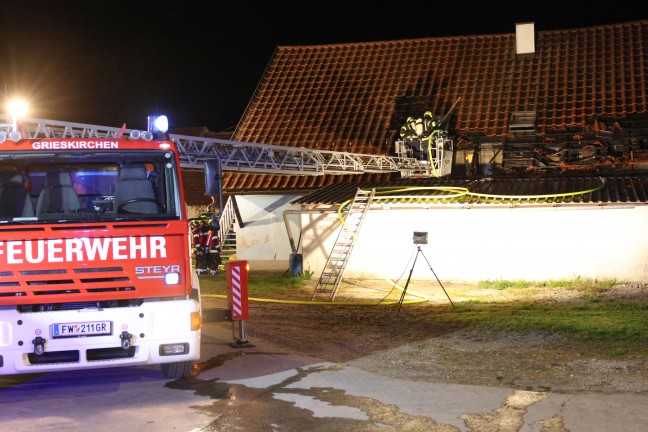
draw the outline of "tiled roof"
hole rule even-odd
[[[496,205],[500,206],[565,205],[647,204],[648,200],[648,177],[616,176],[614,177],[581,177],[497,179],[489,178],[468,180],[431,178],[427,179],[406,179],[392,182],[387,186],[380,183],[368,183],[342,185],[334,184],[293,201],[292,204],[309,207],[338,206],[354,198],[358,188],[365,190],[376,188],[373,204],[390,204],[422,206],[479,206]]]
[[[446,114],[457,99],[462,98],[455,110],[457,131],[478,132],[493,136],[507,134],[510,114],[515,111],[537,111],[539,131],[584,125],[592,115],[622,117],[631,113],[648,112],[648,20],[620,24],[575,29],[537,32],[535,54],[523,56],[515,55],[515,34],[482,35],[316,46],[281,46],[277,48],[250,104],[234,135],[235,140],[271,144],[363,153],[391,153],[398,129],[410,115],[421,116],[428,110],[436,114]]]
[[[307,46],[278,46],[232,138],[239,141],[370,154],[394,154],[394,143],[400,128],[408,116],[420,117],[426,110],[442,116],[459,100],[451,115],[458,137],[500,137],[508,134],[510,115],[515,111],[533,111],[537,113],[537,132],[585,130],[594,117],[624,118],[634,113],[648,113],[648,19],[632,22],[584,28],[535,32],[535,54],[522,56],[515,55],[516,40],[514,33]],[[224,174],[224,189],[231,193],[262,191],[297,191],[318,189],[333,183],[384,182],[399,179],[397,174],[310,177],[232,173]]]

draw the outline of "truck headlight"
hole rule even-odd
[[[164,277],[164,281],[166,285],[175,285],[179,284],[180,280],[180,276],[179,273],[166,273]]]

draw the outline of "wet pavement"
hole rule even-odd
[[[256,345],[252,348],[228,348],[226,353],[216,354],[211,358],[212,368],[204,361],[195,382],[212,382],[212,391],[220,393],[221,397],[207,409],[214,418],[202,427],[200,431],[225,431],[231,428],[247,431],[341,431],[348,430],[371,431],[540,431],[544,432],[645,431],[648,427],[648,394],[584,394],[572,395],[477,386],[425,383],[391,379],[366,372],[352,366],[353,362],[337,364],[282,353],[280,349],[255,341],[249,341]],[[207,333],[215,338],[205,339],[205,353],[223,348],[223,341],[232,340],[232,323],[207,323]]]
[[[250,340],[250,347],[233,347],[232,323],[213,321],[204,324],[202,361],[196,365],[194,378],[165,380],[157,367],[117,368],[87,371],[0,377],[0,431],[25,432],[60,431],[78,432],[151,431],[197,432],[246,431],[393,431],[548,432],[645,431],[648,426],[648,394],[560,394],[478,386],[442,384],[390,379],[355,368],[352,362],[337,364],[287,353],[281,349],[263,342]]]

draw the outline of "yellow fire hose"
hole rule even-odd
[[[441,199],[454,198],[466,195],[497,199],[525,200],[543,198],[552,198],[581,195],[594,192],[601,189],[606,185],[603,179],[598,187],[580,191],[550,194],[536,195],[498,195],[470,192],[467,188],[451,186],[423,186],[401,187],[377,187],[374,200],[381,200],[401,198],[413,198],[417,199],[426,198],[419,195],[401,195],[402,192],[421,190],[431,190],[445,192],[446,194],[427,197],[427,199]],[[297,300],[286,300],[262,298],[248,297],[249,301],[268,303],[314,305],[370,306],[425,303],[431,300],[422,294],[408,292],[408,294],[418,298],[412,300],[381,302],[376,303],[360,302],[305,301]],[[349,199],[341,204],[337,211],[339,219],[343,225],[351,234],[356,241],[357,239],[342,214],[344,207],[353,199]],[[211,294],[202,294],[203,298],[221,298],[226,299],[227,295]],[[402,291],[405,289],[386,276],[383,279]]]

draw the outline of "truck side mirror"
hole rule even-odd
[[[204,162],[205,182],[205,190],[207,195],[217,197],[221,195],[222,187],[222,180],[221,163],[220,159],[209,159]]]

